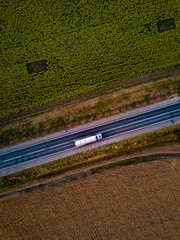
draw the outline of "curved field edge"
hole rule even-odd
[[[1,26],[2,32],[1,36],[2,44],[2,49],[0,59],[0,73],[1,81],[0,100],[2,105],[1,110],[1,117],[24,110],[30,109],[71,97],[97,89],[111,83],[121,81],[123,82],[130,78],[163,69],[171,68],[179,64],[179,28],[180,20],[178,11],[179,6],[176,0],[160,1],[156,0],[152,1],[141,0],[105,1],[72,1],[68,0],[58,1],[54,0],[45,2],[30,0],[23,2],[18,0],[16,1],[1,1]],[[27,65],[40,61],[47,61],[47,70],[37,73],[28,74]],[[157,26],[159,21],[163,21],[168,19],[174,19],[175,27],[171,30],[160,33]]]
[[[180,143],[180,125],[175,125],[177,126],[173,126],[140,136],[104,146],[87,152],[78,154],[68,157],[46,164],[2,177],[0,179],[0,186],[2,194],[1,193],[0,197],[11,195],[11,193],[6,192],[13,190],[18,191],[17,189],[24,187],[26,192],[45,187],[50,186],[57,182],[64,183],[70,181],[96,173],[101,172],[110,168],[118,167],[150,161],[164,157],[166,158],[173,157],[180,158],[179,150],[174,153],[170,152],[158,152],[157,154],[153,154],[153,149],[157,147],[161,149],[162,147],[167,146],[175,145]],[[138,153],[139,154],[145,150],[152,150],[152,152],[146,156],[134,156]],[[78,171],[78,174],[73,172]],[[99,164],[102,166],[95,166]]]

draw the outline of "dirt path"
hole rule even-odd
[[[82,178],[86,177],[93,174],[100,169],[104,168],[105,169],[112,168],[114,167],[116,163],[118,168],[118,163],[121,163],[122,161],[131,159],[137,161],[142,159],[144,163],[146,160],[141,158],[146,157],[147,161],[162,160],[162,158],[167,160],[168,159],[173,157],[179,160],[180,160],[180,153],[179,144],[174,144],[172,145],[163,147],[159,147],[148,150],[135,154],[129,156],[125,156],[119,157],[110,161],[102,162],[104,163],[98,164],[98,163],[93,166],[89,167],[85,167],[79,170],[66,173],[58,177],[35,184],[21,188],[16,190],[3,193],[0,194],[0,200],[3,200],[17,196],[20,196],[24,194],[33,192],[38,190],[42,190],[47,188],[52,187],[60,186],[66,183]]]

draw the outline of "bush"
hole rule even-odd
[[[87,113],[85,116],[86,122],[88,122],[89,116]]]
[[[55,131],[57,131],[59,127],[59,125],[55,125]]]
[[[103,111],[101,109],[101,117],[104,117],[105,115]]]
[[[17,136],[17,137],[20,141],[22,138],[22,133],[19,133]]]
[[[124,109],[127,110],[128,110],[128,106],[126,105],[124,105]]]
[[[66,124],[64,120],[62,120],[62,127],[65,128]]]
[[[145,100],[148,105],[149,103],[149,95],[145,95]]]
[[[42,124],[39,122],[35,124],[35,129],[38,130],[42,129]]]
[[[78,117],[78,122],[80,125],[81,121],[81,117]]]
[[[60,121],[60,117],[56,117],[56,122],[59,122]]]
[[[96,113],[92,114],[93,121],[94,120],[96,119]]]

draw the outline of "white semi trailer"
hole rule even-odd
[[[78,147],[91,143],[95,142],[102,139],[102,134],[99,134],[92,136],[79,140],[75,141],[75,146]]]

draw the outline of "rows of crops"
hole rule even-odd
[[[0,117],[62,99],[92,90],[116,81],[123,81],[129,78],[164,68],[172,67],[180,63],[179,56],[180,17],[178,11],[180,7],[177,0],[65,0],[29,0],[25,1],[17,0],[7,0],[0,2],[2,12],[1,21],[2,30],[1,28],[2,52],[0,58],[0,71],[1,85],[0,94],[1,108]],[[39,60],[47,60],[48,67],[46,72],[29,74],[26,65]],[[157,22],[162,20],[174,18],[176,29],[160,33],[158,31]]]

